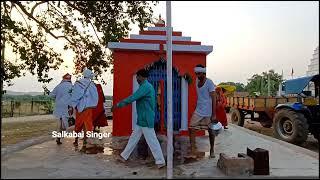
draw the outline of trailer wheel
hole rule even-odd
[[[244,116],[242,115],[241,114],[239,110],[235,108],[231,108],[230,111],[231,116],[231,120],[233,124],[237,124],[239,126],[243,127],[244,123]]]
[[[276,113],[274,117],[273,129],[273,133],[274,137],[285,141],[290,143],[297,144],[301,144],[306,141],[308,134],[308,127],[307,120],[302,113],[300,113],[290,109],[282,109],[277,112]]]

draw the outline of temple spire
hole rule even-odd
[[[161,14],[159,14],[159,17],[155,23],[155,27],[156,26],[164,27],[165,25],[165,21],[161,18]]]

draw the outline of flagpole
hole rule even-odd
[[[166,30],[167,40],[166,45],[167,43],[167,51],[166,49],[167,55],[167,179],[172,179],[173,169],[173,142],[172,113],[172,37],[171,16],[171,1],[166,1],[166,14],[167,26]]]
[[[268,74],[267,73],[268,81],[268,98],[271,94],[271,90],[270,87],[271,89],[270,84],[270,73],[269,72],[271,71],[267,72]]]

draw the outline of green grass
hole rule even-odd
[[[1,132],[1,146],[5,146],[18,143],[19,142],[36,137],[42,136],[45,135],[50,135],[53,130],[56,130],[57,126],[56,124],[56,120],[48,120],[46,121],[38,121],[22,122],[6,123],[2,123]]]

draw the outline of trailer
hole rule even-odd
[[[298,97],[287,97],[289,98],[281,97],[262,97],[264,96],[256,97],[229,97],[231,96],[227,97],[227,107],[230,109],[228,110],[231,116],[232,123],[242,126],[244,125],[244,121],[245,119],[249,119],[255,121],[259,121],[262,126],[268,128],[272,127],[272,120],[276,111],[275,107],[279,104],[291,103],[298,102]],[[255,117],[255,113],[258,114],[258,117]]]

